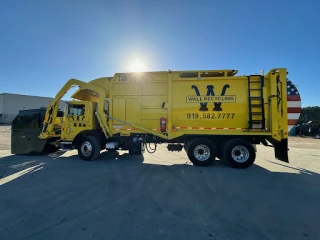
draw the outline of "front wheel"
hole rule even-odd
[[[216,153],[217,153],[215,145],[210,141],[206,139],[196,139],[188,144],[186,149],[188,157],[193,164],[199,166],[205,166],[209,165],[213,163],[216,157]]]
[[[90,136],[87,136],[83,137],[79,145],[78,146],[78,155],[79,155],[81,159],[89,161],[96,159],[99,155],[101,150],[101,145],[98,139],[94,136],[88,135]]]
[[[232,139],[225,143],[223,147],[223,160],[225,160],[231,167],[238,168],[246,168],[250,166],[254,163],[256,156],[255,148],[252,145],[249,141],[242,139]]]

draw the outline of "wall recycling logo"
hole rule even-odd
[[[229,84],[225,84],[223,87],[220,95],[215,95],[214,90],[214,86],[212,85],[207,85],[207,91],[206,95],[201,95],[200,91],[196,85],[192,85],[190,88],[194,90],[196,95],[190,95],[186,96],[186,102],[189,103],[199,103],[200,107],[199,111],[209,111],[207,105],[208,107],[208,103],[213,103],[214,105],[212,111],[222,111],[222,106],[221,108],[222,103],[235,103],[236,101],[236,96],[234,95],[226,95],[227,88],[231,88]]]

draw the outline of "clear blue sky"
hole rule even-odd
[[[53,97],[68,79],[77,78],[86,81],[103,76],[112,76],[116,72],[129,71],[129,65],[137,56],[145,63],[148,70],[220,69],[238,69],[240,74],[253,74],[262,69],[266,71],[275,67],[284,67],[288,68],[290,78],[298,87],[301,94],[303,106],[320,105],[320,46],[320,1],[314,0],[224,0],[165,1],[79,0],[0,0],[0,92],[49,96]]]

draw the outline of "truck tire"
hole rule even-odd
[[[221,161],[225,161],[224,158],[223,150],[225,145],[229,140],[230,139],[227,139],[222,142],[217,150],[218,150],[217,153],[217,159],[218,157]]]
[[[79,145],[78,146],[78,154],[82,160],[91,161],[95,159],[99,156],[101,149],[101,145],[99,141],[95,136],[90,135],[82,138]]]
[[[187,153],[188,151],[188,147],[189,149],[190,143],[193,141],[188,141],[190,142],[186,142],[184,145],[184,149]]]
[[[247,168],[253,164],[255,160],[256,156],[256,153],[254,148],[250,142],[246,140],[242,139],[231,139],[224,144],[222,155],[223,155],[223,160],[225,160],[231,167],[244,169],[242,168]]]
[[[215,161],[216,155],[216,148],[214,144],[210,141],[206,139],[195,139],[187,145],[186,151],[188,156],[190,160],[194,165],[201,166],[207,166],[211,164]]]

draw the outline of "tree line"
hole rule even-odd
[[[298,124],[299,123],[307,123],[309,121],[320,121],[320,107],[318,106],[314,106],[310,107],[303,107],[300,116]]]

